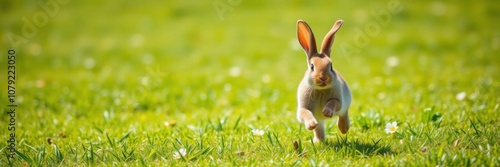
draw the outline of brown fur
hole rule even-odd
[[[338,20],[324,39],[320,53],[318,54],[314,36],[310,28],[305,21],[299,20],[297,23],[297,32],[299,42],[306,53],[308,58],[308,69],[298,88],[297,95],[298,106],[297,113],[297,117],[300,122],[304,123],[305,127],[310,130],[314,130],[314,142],[324,141],[326,136],[324,121],[334,116],[338,116],[338,127],[343,134],[347,133],[349,128],[349,120],[348,111],[351,101],[351,93],[347,84],[341,75],[337,71],[332,68],[332,62],[330,58],[331,47],[334,40],[335,34],[341,26],[344,21]]]

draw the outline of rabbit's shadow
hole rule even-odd
[[[326,146],[336,150],[337,151],[345,151],[350,152],[354,154],[360,154],[365,156],[384,155],[391,154],[395,153],[391,150],[390,146],[384,145],[380,142],[381,140],[382,139],[377,140],[367,141],[361,141],[358,139],[350,139],[348,140],[347,136],[345,137],[337,136],[336,139],[331,140],[327,140],[324,144]]]

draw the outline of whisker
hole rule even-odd
[[[310,98],[309,96],[310,100],[313,100],[314,98],[314,85],[309,85],[308,90],[308,91],[310,95]]]

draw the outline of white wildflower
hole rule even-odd
[[[265,131],[264,133],[264,130],[257,129],[253,129],[252,131],[253,135],[260,136],[264,135]]]
[[[395,133],[398,128],[397,123],[398,122],[393,122],[391,123],[387,123],[386,128],[385,126],[385,131],[388,135],[389,134]]]
[[[466,96],[466,92],[461,92],[457,94],[456,95],[456,99],[460,101],[463,101],[464,100]]]
[[[186,155],[186,150],[185,148],[181,148],[181,149],[175,152],[174,153],[173,155],[174,159],[179,159],[182,157],[180,156],[185,157]]]

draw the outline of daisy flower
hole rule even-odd
[[[263,130],[257,129],[253,129],[252,131],[253,135],[260,136],[264,135],[265,132]]]
[[[385,131],[388,135],[389,134],[395,133],[398,128],[397,123],[398,122],[393,122],[391,123],[387,123],[386,128],[385,126]]]
[[[180,156],[185,157],[186,155],[186,149],[184,148],[182,148],[178,151],[174,152],[173,156],[175,160],[176,159],[180,159],[182,157]]]

